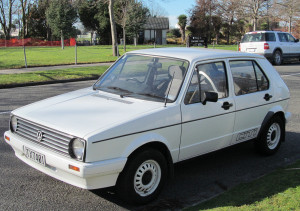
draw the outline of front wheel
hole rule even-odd
[[[156,150],[152,149],[147,149],[131,156],[123,171],[119,176],[117,183],[117,192],[122,199],[130,203],[137,204],[145,204],[153,200],[158,196],[162,189],[162,188],[166,181],[168,172],[167,170],[168,168],[166,160],[162,153]]]
[[[259,152],[264,155],[271,155],[275,153],[279,148],[284,137],[284,131],[285,133],[284,127],[284,123],[282,119],[278,116],[275,116],[269,121],[263,130],[261,136],[256,140],[255,145],[255,146],[258,151]]]

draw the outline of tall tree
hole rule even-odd
[[[263,0],[242,0],[241,6],[242,5],[244,9],[245,15],[247,15],[252,19],[253,23],[253,30],[256,31],[257,29],[257,27],[258,19],[263,16],[264,10],[266,7],[267,1]]]
[[[183,44],[185,41],[185,30],[187,23],[187,16],[183,14],[179,16],[178,19],[178,23],[180,30],[182,42]]]
[[[117,4],[116,7],[117,9],[116,13],[116,17],[117,23],[121,25],[123,33],[123,47],[125,53],[126,51],[126,27],[128,22],[129,10],[130,5],[134,3],[134,1],[132,0],[119,0],[115,3]]]
[[[138,34],[143,28],[147,20],[147,19],[150,15],[149,10],[148,8],[144,6],[142,2],[141,2],[136,1],[131,4],[130,5],[128,13],[127,25],[128,33],[129,35],[133,36],[134,40],[134,44],[136,47],[137,43],[137,40]]]
[[[28,32],[27,27],[27,21],[29,17],[30,4],[30,0],[19,0],[21,12],[22,12],[22,37],[25,38]]]
[[[110,20],[111,29],[112,43],[113,56],[117,56],[118,55],[117,40],[117,36],[116,25],[114,15],[114,2],[115,4],[114,0],[109,0],[109,5],[108,5]]]
[[[275,3],[279,11],[280,16],[283,17],[280,19],[285,20],[287,20],[288,24],[289,31],[291,34],[292,30],[292,24],[293,20],[300,17],[300,1],[298,0],[276,0]]]
[[[10,39],[10,35],[12,27],[12,22],[13,8],[15,0],[0,0],[0,23],[4,33],[5,39]]]
[[[64,38],[73,35],[74,37],[75,33],[75,29],[73,25],[76,21],[77,17],[77,13],[71,2],[68,0],[52,0],[50,3],[49,7],[46,12],[46,17],[50,27],[53,33],[53,35],[60,36],[61,38],[61,44],[63,50],[64,48]]]

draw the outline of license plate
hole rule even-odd
[[[255,49],[247,49],[248,52],[255,52]]]
[[[26,158],[27,158],[35,162],[44,166],[45,166],[45,155],[42,154],[30,149],[31,148],[29,148],[25,146],[23,146],[23,152]]]

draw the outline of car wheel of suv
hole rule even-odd
[[[275,153],[279,148],[284,137],[284,125],[283,120],[278,116],[276,116],[271,119],[263,129],[261,136],[255,141],[255,146],[259,153],[263,154],[264,155],[271,155]]]
[[[135,204],[145,204],[153,200],[158,196],[162,189],[166,181],[168,172],[167,162],[165,158],[162,153],[156,150],[152,149],[148,149],[141,152],[131,157],[128,161],[124,169],[119,176],[117,183],[117,192],[122,199],[127,202]]]
[[[274,53],[273,58],[273,64],[276,65],[280,65],[282,62],[282,55],[280,51],[278,50],[277,49]]]

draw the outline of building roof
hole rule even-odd
[[[165,17],[149,17],[145,25],[145,29],[148,30],[152,30],[159,29],[163,30],[164,29],[169,29],[169,18]]]
[[[136,54],[153,55],[166,57],[170,57],[188,60],[189,61],[191,62],[195,60],[206,60],[213,59],[234,58],[264,58],[263,56],[256,54],[245,53],[233,51],[225,50],[212,49],[202,48],[190,48],[180,47],[176,47],[174,48],[160,48],[146,49],[133,51],[126,53],[129,54]]]

